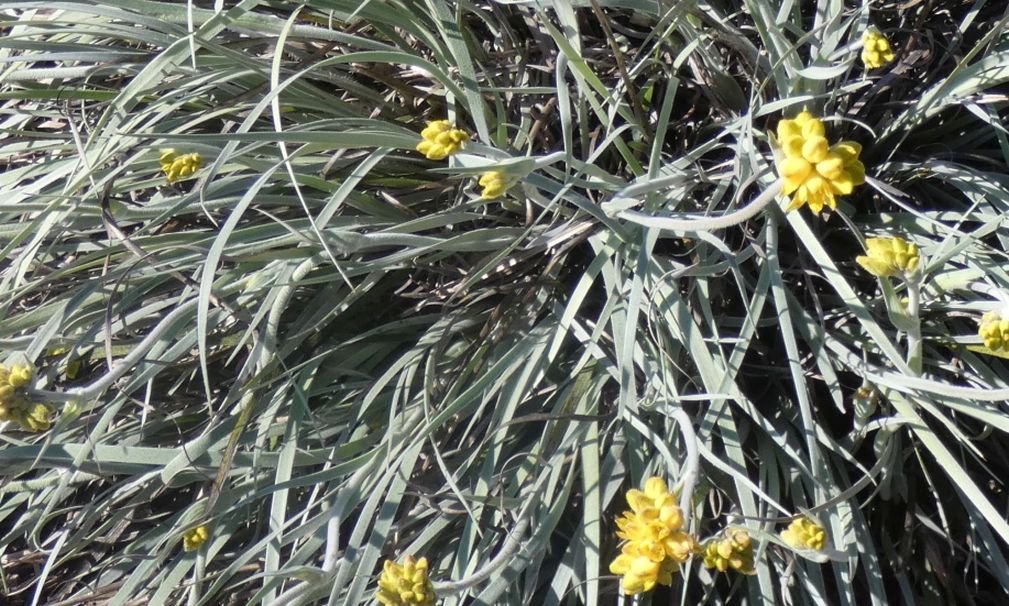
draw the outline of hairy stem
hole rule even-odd
[[[759,196],[746,206],[730,213],[715,217],[709,216],[694,216],[690,218],[677,218],[665,216],[655,216],[637,211],[627,210],[620,211],[617,216],[622,219],[647,227],[675,231],[689,232],[712,231],[734,226],[755,216],[772,202],[781,190],[781,185],[780,181],[765,189]]]

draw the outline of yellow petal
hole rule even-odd
[[[790,158],[799,158],[801,157],[804,140],[800,134],[782,139],[782,143],[781,147],[784,154]]]
[[[865,244],[870,255],[875,257],[888,254],[890,252],[892,245],[889,238],[883,237],[872,237],[866,239]]]
[[[654,476],[647,479],[645,483],[645,494],[654,500],[659,498],[668,493],[667,485],[661,477]]]
[[[859,143],[852,141],[842,141],[829,148],[829,152],[838,156],[847,164],[856,161],[863,147]]]
[[[643,492],[636,489],[629,489],[626,495],[626,500],[633,511],[639,512],[651,506],[652,500]]]
[[[633,560],[630,556],[621,554],[610,563],[609,571],[614,574],[622,575],[631,569],[630,567]]]
[[[825,127],[820,119],[812,118],[805,123],[802,128],[803,133],[803,137],[807,138],[816,137],[825,137]]]
[[[808,193],[806,187],[802,184],[795,192],[790,203],[785,209],[786,213],[799,208],[806,204],[808,197]]]
[[[778,122],[777,129],[777,137],[780,142],[783,142],[792,137],[801,136],[801,126],[793,120],[787,119],[783,119]]]
[[[807,193],[807,203],[813,212],[820,213],[825,202],[833,207],[830,200],[828,200],[829,187],[824,179],[817,174],[814,174],[806,180],[805,186]]]
[[[821,136],[811,136],[806,138],[802,150],[802,156],[811,163],[815,164],[826,159],[829,149],[828,143],[825,137]]]
[[[790,527],[780,533],[780,536],[784,542],[790,546],[797,548],[801,547],[802,543],[798,538],[793,531],[791,527]]]
[[[804,111],[798,114],[794,120],[795,123],[799,125],[800,129],[804,129],[805,125],[812,121],[817,119],[808,111]]]
[[[910,251],[908,242],[902,238],[898,237],[894,237],[890,239],[891,250],[897,254],[906,254]]]
[[[824,196],[818,192],[810,192],[807,200],[807,204],[811,211],[817,214],[821,213],[824,206],[825,200]]]
[[[855,161],[845,165],[845,170],[851,177],[854,185],[860,185],[865,183],[865,168],[861,161]]]
[[[851,176],[847,171],[842,171],[838,177],[831,179],[830,183],[834,193],[845,195],[851,194],[854,187],[854,181]]]
[[[816,168],[817,172],[826,179],[831,180],[839,178],[843,171],[844,165],[842,157],[828,153],[825,159],[817,163]]]
[[[871,274],[881,277],[893,275],[893,271],[890,265],[875,258],[868,256],[856,256],[856,262]]]
[[[778,168],[783,180],[782,192],[785,196],[797,190],[804,183],[808,176],[812,173],[813,169],[809,162],[801,158],[787,158],[780,163]]]
[[[630,572],[634,575],[642,578],[653,577],[658,573],[659,567],[658,563],[644,557],[640,557],[632,560]]]

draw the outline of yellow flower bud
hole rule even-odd
[[[428,123],[421,133],[422,141],[416,146],[416,150],[431,160],[441,160],[461,150],[469,139],[469,135],[463,130],[454,128],[448,120],[436,120]]]
[[[870,29],[865,32],[862,37],[863,48],[861,54],[861,58],[867,69],[875,69],[893,61],[895,57],[888,40],[884,35],[874,29]]]
[[[0,421],[9,421],[17,424],[23,431],[38,432],[49,430],[51,424],[52,410],[47,404],[32,402],[25,398],[21,389],[30,383],[33,370],[31,366],[22,364],[16,364],[9,368],[0,364]]]
[[[813,550],[817,551],[822,550],[826,543],[826,533],[824,529],[815,522],[806,517],[802,517],[792,521],[786,529],[779,534],[784,542],[795,549],[802,550]]]
[[[165,175],[168,183],[172,183],[178,180],[186,178],[196,173],[202,164],[202,159],[199,153],[192,153],[179,155],[174,149],[166,149],[161,151],[159,158],[161,168]]]
[[[187,531],[183,534],[183,549],[187,552],[195,551],[207,541],[209,537],[209,532],[206,526],[202,525]]]
[[[22,411],[19,421],[25,431],[40,432],[45,431],[49,429],[51,425],[51,410],[49,406],[43,403],[26,403]]]
[[[415,560],[408,554],[401,565],[389,560],[385,561],[382,573],[378,581],[379,588],[375,596],[378,602],[387,606],[432,606],[435,602],[435,595],[433,586],[428,576],[428,563],[425,557]]]
[[[704,567],[716,569],[722,573],[730,569],[749,575],[756,573],[753,564],[753,549],[752,540],[745,529],[733,527],[725,530],[720,538],[716,538],[706,542],[702,549]]]
[[[879,277],[893,277],[900,276],[906,279],[915,273],[920,263],[920,256],[916,245],[898,237],[884,237],[880,238],[870,238],[866,240],[867,255],[856,257],[856,262],[869,272]]]
[[[482,174],[478,182],[479,186],[483,188],[481,194],[481,199],[488,200],[495,199],[501,197],[511,184],[502,171],[490,171]]]
[[[15,388],[21,387],[29,383],[32,375],[32,368],[29,366],[16,364],[11,367],[8,380],[9,384]]]
[[[1002,316],[1001,312],[995,311],[988,311],[982,317],[979,324],[978,334],[987,348],[994,351],[1009,350],[1009,320]]]

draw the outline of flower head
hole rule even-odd
[[[819,551],[826,545],[826,534],[824,528],[820,526],[809,518],[803,517],[792,521],[786,529],[780,533],[781,539],[790,546],[796,549],[805,550],[812,550]]]
[[[731,568],[745,574],[756,574],[753,565],[753,550],[752,541],[746,529],[733,527],[725,530],[722,534],[722,538],[710,540],[703,545],[703,562],[706,568],[714,568],[723,573]]]
[[[825,135],[825,128],[821,120],[804,111],[793,119],[782,119],[777,126],[777,143],[783,155],[776,166],[783,181],[781,194],[793,196],[786,210],[794,210],[806,204],[818,214],[825,205],[832,209],[836,208],[835,195],[846,195],[852,193],[854,186],[864,184],[865,174],[864,166],[858,159],[862,145],[851,141],[842,141],[831,146]]]
[[[0,404],[0,421],[12,421],[19,424],[24,431],[39,432],[48,430],[51,425],[51,418],[52,412],[50,407],[43,403],[37,402],[30,402],[16,396],[12,399],[4,399]]]
[[[29,401],[22,388],[31,382],[33,371],[31,366],[20,364],[14,364],[9,368],[0,364],[0,422],[11,421],[20,426],[24,431],[39,432],[48,430],[51,425],[52,409],[45,403]]]
[[[884,35],[874,29],[870,29],[863,33],[862,38],[863,48],[861,54],[861,58],[867,69],[871,69],[878,68],[888,63],[893,61],[895,57],[888,40]]]
[[[981,318],[978,330],[978,334],[987,348],[994,351],[1005,350],[1009,350],[1009,317],[998,311],[993,310],[985,313]]]
[[[648,553],[642,545],[632,542],[624,545],[622,552],[610,565],[610,573],[621,575],[621,588],[625,594],[630,595],[648,592],[654,588],[657,583],[667,586],[672,585],[672,575],[678,570],[679,564],[675,560],[666,558],[656,558],[653,553]]]
[[[479,186],[483,188],[481,195],[481,199],[490,200],[501,197],[504,193],[512,184],[502,171],[490,171],[482,174],[478,182]]]
[[[917,246],[899,237],[883,237],[879,238],[870,238],[866,240],[867,255],[856,257],[856,262],[871,274],[880,277],[891,277],[900,276],[906,278],[914,274],[920,264],[920,258]]]
[[[617,521],[617,536],[625,541],[620,554],[614,559],[609,568],[611,572],[622,576],[621,586],[625,594],[635,594],[649,591],[657,584],[670,585],[673,573],[698,549],[696,539],[682,530],[683,516],[674,496],[660,477],[652,477],[647,480],[643,491],[632,489],[627,492],[626,499],[631,509],[625,512]]]
[[[389,560],[385,561],[383,571],[378,581],[379,589],[376,595],[378,602],[387,606],[432,606],[435,602],[435,595],[433,586],[428,576],[428,563],[425,557],[415,560],[408,554],[401,565]]]
[[[421,133],[422,141],[416,146],[416,150],[432,160],[441,160],[461,150],[466,142],[469,141],[469,136],[465,131],[453,127],[448,120],[429,121]]]
[[[32,375],[32,367],[27,365],[15,364],[11,366],[11,367],[7,375],[7,381],[9,385],[15,388],[23,387],[29,383]]]
[[[197,153],[179,154],[173,149],[163,149],[160,154],[159,159],[162,171],[164,172],[168,183],[172,183],[178,180],[186,178],[196,173],[202,164],[201,156]]]
[[[209,537],[209,532],[206,526],[202,525],[187,531],[183,534],[183,549],[187,552],[195,551],[206,542]]]

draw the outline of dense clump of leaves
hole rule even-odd
[[[373,598],[382,559],[423,555],[443,604],[594,604],[615,602],[619,583],[606,569],[619,550],[613,530],[624,490],[653,475],[679,479],[690,458],[673,411],[686,411],[696,431],[700,480],[691,500],[692,533],[712,539],[728,525],[746,528],[754,546],[753,576],[711,573],[695,562],[652,595],[653,603],[949,603],[1003,599],[1009,587],[1003,434],[1008,428],[1009,370],[977,337],[977,322],[1009,284],[1006,266],[1009,144],[1004,122],[1009,64],[1008,18],[999,3],[801,1],[483,3],[317,0],[310,2],[71,1],[2,3],[1,75],[0,345],[35,366],[31,396],[57,411],[51,428],[36,435],[8,425],[0,436],[0,589],[8,603],[366,604]],[[768,131],[805,108],[822,117],[832,139],[859,141],[868,180],[822,218],[777,204],[725,229],[665,229],[661,217],[721,215],[777,183]],[[906,283],[872,276],[855,264],[866,238],[896,235],[920,250],[922,287],[905,306]],[[822,557],[795,554],[773,537],[801,512],[814,516],[829,537]],[[471,137],[449,160],[428,161],[414,150],[428,121],[447,120]],[[866,75],[857,45],[870,24],[887,34],[897,60]],[[496,170],[508,187],[500,199],[482,200],[478,177]],[[489,566],[494,570],[464,587],[450,584]]]

